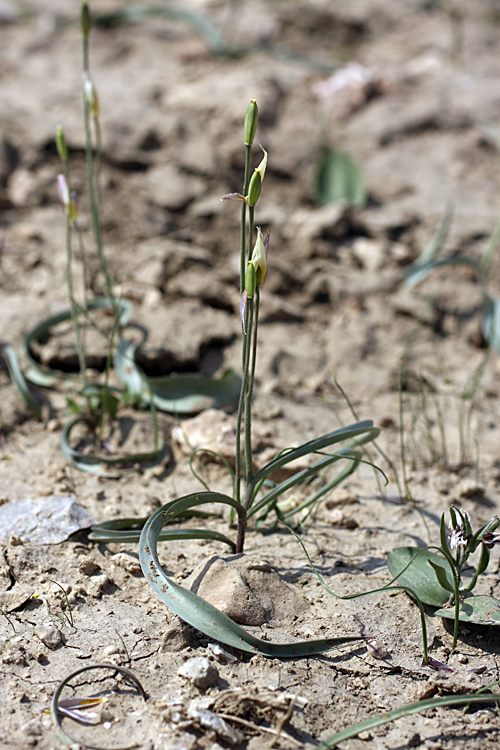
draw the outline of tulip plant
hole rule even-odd
[[[423,549],[408,547],[395,549],[390,552],[388,559],[389,569],[394,577],[423,603],[438,608],[436,615],[454,620],[453,649],[457,644],[459,621],[489,625],[500,625],[500,600],[490,596],[472,594],[480,575],[485,572],[490,560],[490,551],[495,545],[500,544],[499,519],[496,515],[474,532],[469,513],[453,506],[450,509],[450,520],[447,528],[443,512],[440,524],[440,546],[430,546]],[[464,580],[464,570],[468,565],[469,557],[477,552],[478,558],[474,572],[470,578]],[[430,551],[435,549],[439,554]]]
[[[316,438],[297,447],[285,447],[268,463],[255,472],[252,449],[252,406],[257,362],[259,319],[261,295],[267,272],[270,233],[255,225],[255,210],[262,193],[268,158],[265,150],[258,166],[252,171],[252,147],[257,128],[258,107],[254,99],[248,106],[244,122],[245,169],[242,192],[224,195],[221,200],[241,201],[240,256],[240,277],[239,281],[242,346],[242,373],[236,424],[234,474],[225,461],[226,468],[231,472],[233,491],[232,495],[207,490],[182,497],[163,506],[148,519],[109,521],[94,527],[91,538],[98,540],[133,541],[139,539],[141,564],[146,578],[157,595],[183,619],[201,631],[222,642],[244,650],[274,656],[298,655],[323,651],[339,643],[338,638],[291,644],[274,644],[256,639],[199,597],[175,583],[164,574],[157,556],[157,541],[172,539],[203,538],[225,543],[235,552],[243,553],[248,523],[255,518],[258,526],[273,511],[278,520],[293,524],[294,517],[308,515],[328,493],[355,470],[362,458],[359,447],[375,438],[379,432],[370,420],[355,423]],[[229,509],[231,519],[237,518],[236,540],[220,532],[207,529],[172,528],[172,523],[187,514],[200,515],[198,507],[215,504]],[[292,489],[309,481],[341,460],[344,465],[335,476],[327,478],[319,490],[291,509],[289,504],[280,499]],[[312,463],[278,484],[272,480],[272,473],[297,459],[311,455]]]

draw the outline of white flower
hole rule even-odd
[[[461,546],[465,547],[467,545],[470,534],[465,530],[462,514],[458,513],[456,520],[456,526],[453,525],[453,521],[451,519],[448,528],[448,543],[451,550],[456,549]],[[471,520],[469,513],[465,510],[465,515],[469,529]]]

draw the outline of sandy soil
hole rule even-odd
[[[439,517],[453,502],[469,512],[477,525],[498,512],[500,415],[497,354],[486,359],[480,332],[481,291],[474,275],[460,268],[444,269],[415,290],[402,285],[403,270],[430,242],[450,201],[455,216],[444,250],[482,257],[498,219],[500,112],[497,5],[493,0],[391,3],[387,0],[238,2],[186,0],[181,7],[207,18],[239,56],[215,55],[206,39],[184,20],[160,16],[93,31],[90,62],[101,101],[103,140],[103,235],[112,277],[133,305],[133,319],[149,333],[142,356],[150,374],[196,370],[211,375],[239,365],[238,206],[218,199],[240,187],[243,162],[242,120],[248,101],[255,96],[260,106],[259,140],[269,152],[269,164],[256,220],[273,235],[264,295],[254,417],[259,438],[256,461],[354,420],[333,379],[337,376],[360,416],[383,426],[380,442],[402,478],[398,384],[402,365],[406,366],[402,398],[408,486],[414,502],[401,498],[394,472],[380,459],[391,483],[381,491],[371,467],[363,466],[328,498],[304,532],[303,541],[330,588],[343,595],[387,584],[386,556],[393,547],[437,541]],[[381,661],[364,644],[297,661],[215,654],[205,637],[170,614],[143,579],[134,544],[92,544],[84,531],[55,546],[13,539],[3,547],[0,563],[0,696],[0,747],[59,747],[45,709],[59,681],[81,665],[110,661],[130,668],[149,694],[146,702],[124,690],[113,695],[96,729],[71,725],[81,742],[116,748],[132,743],[158,750],[269,746],[274,736],[257,727],[278,727],[294,695],[297,699],[275,747],[311,746],[349,724],[419,698],[475,689],[499,678],[498,629],[461,627],[458,649],[452,655],[450,627],[428,613],[432,655],[451,664],[457,673],[437,673],[423,666],[418,610],[402,592],[344,602],[329,597],[311,573],[298,543],[283,530],[267,536],[250,531],[244,565],[278,574],[255,596],[267,613],[254,632],[273,640],[365,633],[377,638],[389,652]],[[84,178],[78,3],[1,0],[0,5],[0,233],[6,243],[1,265],[1,338],[21,353],[24,334],[36,323],[66,306],[64,220],[57,202],[55,128],[62,123],[67,137],[84,235],[91,247]],[[168,464],[114,480],[89,476],[68,465],[58,446],[68,388],[38,390],[46,419],[34,420],[1,370],[0,492],[2,504],[43,496],[70,494],[98,522],[120,516],[144,516],[173,498],[202,488],[189,471],[188,456],[172,435],[193,430],[193,419],[160,414],[160,425],[172,452]],[[377,729],[345,744],[348,748],[497,748],[500,731],[498,713],[483,707],[477,711],[437,710]],[[370,199],[363,210],[315,206],[314,171],[324,145],[345,149],[362,167]],[[351,60],[372,70],[372,85],[337,118],[339,100],[322,96],[317,86]],[[174,542],[161,548],[164,568],[181,581],[213,555],[227,555],[219,544]],[[199,689],[178,670],[194,656],[207,656],[219,672],[214,685]],[[204,728],[192,701],[206,695],[240,735]],[[229,491],[227,476],[214,464],[199,459],[198,468],[213,488]],[[493,550],[491,565],[479,591],[499,596],[498,552]],[[219,439],[219,413],[214,423],[202,415],[198,445]],[[500,294],[500,270],[496,262],[487,280],[490,294]],[[74,626],[59,619],[66,604],[60,586],[69,594]],[[127,414],[149,438],[144,411]],[[102,280],[92,258],[92,287],[98,293]],[[98,684],[90,675],[80,694],[91,694]],[[108,1],[99,14],[131,4]],[[468,671],[481,664],[488,668],[481,677]],[[224,530],[226,521],[208,522]]]

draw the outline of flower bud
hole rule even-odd
[[[265,242],[262,236],[262,232],[259,227],[257,230],[257,239],[253,251],[251,262],[255,269],[256,285],[259,286],[264,283],[267,265],[267,252]]]
[[[93,82],[89,75],[85,72],[83,75],[83,88],[85,101],[87,105],[91,111],[94,118],[97,118],[99,115],[99,101],[95,87]]]
[[[62,208],[65,213],[73,222],[77,217],[75,204],[66,179],[63,174],[59,174],[57,178],[57,187],[59,200]]]
[[[255,206],[259,198],[261,191],[262,183],[262,179],[261,174],[259,170],[255,170],[250,181],[249,189],[247,197],[247,202],[249,206]]]
[[[82,36],[86,39],[88,38],[90,29],[91,22],[89,9],[86,0],[82,0],[81,13],[81,26]]]
[[[251,299],[255,296],[256,284],[256,270],[254,266],[252,261],[249,261],[247,268],[245,279],[245,284],[246,298]]]
[[[263,182],[264,178],[267,165],[268,155],[266,150],[261,146],[260,147],[263,152],[264,156],[256,171],[259,171],[261,175],[261,179]]]
[[[255,99],[252,99],[247,107],[244,124],[244,139],[245,145],[252,145],[254,140],[257,127],[258,115],[258,107]]]
[[[67,163],[68,159],[68,152],[64,134],[61,125],[57,126],[55,141],[56,145],[57,151],[60,158],[63,163]]]

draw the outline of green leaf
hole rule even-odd
[[[448,580],[449,566],[447,570],[442,564],[435,562],[435,560],[429,558],[427,562],[431,565],[435,572],[439,582],[442,587],[452,593],[454,592],[454,588],[453,584],[450,584]]]
[[[500,354],[500,299],[496,297],[485,296],[485,306],[483,318],[481,326],[483,335],[485,340],[491,348]]]
[[[476,260],[467,256],[457,255],[448,255],[423,264],[416,262],[409,266],[405,272],[405,285],[410,288],[416,286],[428,277],[432,271],[442,267],[451,266],[464,265],[472,268],[479,275],[481,270],[480,265]]]
[[[459,617],[459,621],[483,625],[500,625],[500,600],[486,595],[480,595],[467,598],[460,604]],[[434,613],[442,618],[454,619],[455,609],[439,609]]]
[[[338,732],[317,746],[315,750],[334,750],[339,743],[351,738],[356,737],[362,732],[389,723],[405,716],[412,715],[430,709],[451,706],[458,706],[486,702],[500,702],[500,695],[475,693],[471,695],[449,695],[444,697],[428,699],[405,705],[391,711],[383,713],[348,727]]]
[[[139,542],[142,530],[148,518],[122,518],[97,524],[91,527],[91,532],[88,536],[90,541],[126,543]],[[234,552],[236,547],[235,543],[225,535],[216,531],[201,529],[164,529],[158,537],[158,541],[201,539],[221,542],[227,544]],[[204,518],[210,518],[215,514],[192,510],[177,514],[177,518],[189,518],[193,517]]]
[[[127,465],[134,464],[142,465],[141,468],[151,468],[163,462],[168,457],[168,449],[164,441],[158,448],[151,451],[115,456],[111,456],[92,454],[85,454],[73,448],[70,443],[71,431],[79,424],[89,424],[89,420],[83,417],[75,417],[65,424],[60,434],[60,445],[63,455],[73,463],[79,470],[107,478],[119,478],[127,469]],[[112,467],[114,471],[108,471],[106,467]]]
[[[148,377],[135,362],[135,352],[138,345],[121,339],[115,353],[114,366],[121,381],[129,391],[146,403],[151,402],[151,394],[156,407],[161,410],[181,414],[196,413],[208,408],[223,408],[234,405],[238,399],[242,380],[231,370],[226,371],[220,378],[205,377],[198,374],[174,374],[158,377]]]
[[[316,173],[316,193],[318,205],[323,206],[337,202],[345,201],[354,207],[362,207],[366,204],[367,196],[361,169],[357,164],[347,153],[333,149],[329,149],[324,154]]]
[[[425,549],[421,550],[409,547],[392,550],[388,557],[388,566],[392,576],[398,580],[401,585],[413,590],[424,604],[441,607],[449,601],[450,593],[453,589],[453,575],[449,563],[443,558]],[[444,588],[439,581],[435,570],[430,563],[431,561],[443,569],[449,587]]]
[[[274,471],[286,465],[296,459],[325,449],[339,442],[348,441],[347,445],[336,453],[345,452],[347,458],[355,447],[373,440],[379,435],[381,429],[373,427],[373,420],[364,420],[323,435],[286,452],[281,452],[279,456],[264,466],[254,477],[252,481],[255,486]]]
[[[33,354],[33,344],[50,336],[54,328],[61,324],[71,320],[71,309],[65,309],[59,313],[43,320],[27,333],[24,343],[25,354],[29,364],[25,377],[32,382],[45,387],[51,386],[59,379],[72,380],[75,376],[41,365]],[[99,297],[88,301],[86,308],[79,306],[79,315],[88,315],[89,312],[100,309],[108,309],[117,308],[119,313],[119,325],[122,327],[126,325],[129,319],[131,311],[131,304],[127,300],[111,299],[107,297]]]
[[[349,642],[363,640],[362,636],[352,636],[288,643],[276,643],[259,639],[249,633],[202,598],[168,578],[161,567],[157,554],[157,542],[164,525],[170,521],[180,512],[209,503],[219,503],[233,507],[241,518],[246,514],[243,506],[229,496],[213,492],[204,492],[186,496],[163,506],[150,517],[144,526],[139,546],[140,559],[142,568],[147,581],[155,593],[173,612],[206,635],[222,643],[244,651],[277,658],[306,656],[324,651]]]
[[[37,403],[29,389],[24,376],[21,370],[17,356],[15,352],[11,346],[5,343],[0,343],[0,350],[6,363],[11,379],[16,386],[23,399],[30,410],[40,419],[41,414]]]

